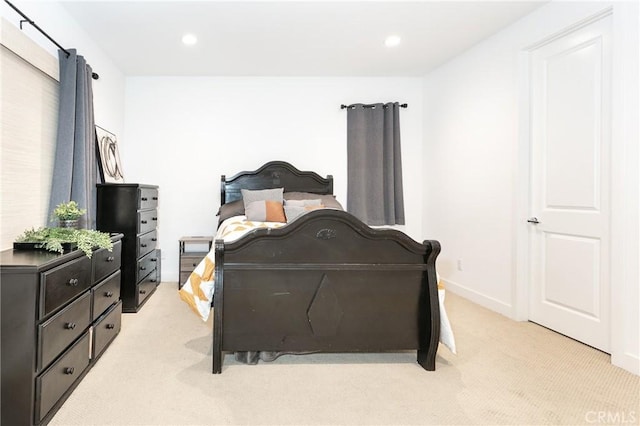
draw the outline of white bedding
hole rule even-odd
[[[211,311],[211,303],[214,291],[215,247],[205,257],[194,270],[179,291],[180,296],[203,321],[207,321]],[[226,242],[234,241],[254,229],[269,228],[279,228],[287,223],[247,221],[245,216],[234,216],[222,222],[215,236],[216,240],[222,239]],[[445,292],[438,277],[438,288],[440,311],[441,330],[440,335],[440,342],[447,346],[455,355],[456,351],[455,341],[444,305]]]

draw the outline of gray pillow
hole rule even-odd
[[[257,201],[276,201],[282,204],[283,200],[283,188],[276,188],[272,189],[256,190],[251,190],[241,189],[242,199],[244,204],[245,212],[249,204],[249,203]]]
[[[224,204],[220,207],[217,215],[219,216],[219,223],[231,217],[236,216],[244,215],[245,213],[244,204],[242,200],[238,200],[228,203]]]
[[[309,200],[320,199],[322,204],[327,208],[331,208],[340,210],[344,210],[343,206],[337,201],[334,195],[330,194],[319,194],[303,192],[284,192],[284,200]]]
[[[307,206],[318,206],[322,205],[321,199],[316,199],[310,200],[304,199],[306,200],[285,200],[284,204],[288,206],[306,207]]]
[[[286,218],[286,222],[288,223],[305,214],[311,211],[324,208],[324,206],[320,204],[314,205],[306,206],[284,205],[284,210]]]

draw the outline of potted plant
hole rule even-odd
[[[86,209],[80,209],[77,203],[73,200],[66,203],[62,203],[57,205],[52,214],[52,218],[57,218],[60,228],[78,228],[79,218],[86,213]]]

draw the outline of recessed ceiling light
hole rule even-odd
[[[198,40],[196,36],[194,34],[188,33],[184,35],[183,34],[182,41],[183,43],[188,46],[194,45],[196,44]]]
[[[401,39],[399,36],[395,35],[391,35],[385,39],[385,45],[388,47],[394,47],[399,45],[401,41]]]

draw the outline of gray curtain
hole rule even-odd
[[[364,222],[370,225],[384,225],[405,224],[402,177],[399,113],[400,105],[396,102],[384,104],[380,103],[370,105],[358,104],[350,105],[347,110],[347,139],[348,173],[347,210]]]
[[[52,184],[48,215],[48,220],[53,209],[60,203],[74,200],[87,212],[80,222],[81,227],[95,229],[97,165],[92,85],[92,70],[83,57],[77,54],[75,49],[69,49],[69,57],[64,51],[59,51],[60,78],[59,118]]]

